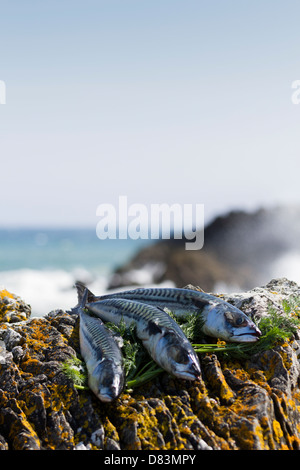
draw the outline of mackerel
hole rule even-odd
[[[176,316],[183,317],[187,314],[192,313],[197,313],[201,322],[201,328],[204,334],[227,341],[234,342],[254,342],[258,340],[261,335],[260,330],[249,317],[236,307],[221,299],[210,294],[186,288],[138,288],[136,289],[100,296],[96,296],[90,291],[88,291],[87,300],[91,303],[96,301],[117,298],[121,298],[136,301],[169,310]],[[76,285],[78,292],[82,291],[85,287],[78,283]]]
[[[134,324],[136,328],[136,334],[154,361],[161,367],[169,373],[181,379],[192,380],[198,379],[201,375],[201,371],[198,357],[190,343],[177,323],[162,309],[142,303],[126,299],[113,298],[92,302],[86,302],[85,307],[105,321],[111,322],[118,325],[123,320],[127,326]]]
[[[80,315],[80,327],[79,331],[81,355],[85,361],[88,373],[88,383],[89,387],[102,402],[110,402],[117,398],[122,391],[124,384],[124,380],[123,359],[121,351],[113,336],[100,319],[91,316],[86,313],[83,308],[79,306],[72,310]],[[86,297],[83,297],[82,303],[86,302]]]

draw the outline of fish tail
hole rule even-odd
[[[75,286],[77,289],[78,301],[77,305],[66,312],[72,315],[80,315],[82,309],[84,309],[87,302],[88,302],[89,292],[90,292],[82,283],[76,282]]]
[[[78,303],[76,307],[84,307],[84,305],[88,302],[92,302],[96,300],[96,297],[82,282],[78,281],[75,284],[75,286],[77,290]],[[85,301],[83,305],[83,299],[85,296]]]

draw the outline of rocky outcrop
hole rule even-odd
[[[151,267],[153,277],[147,282],[160,283],[166,281],[171,281],[178,287],[188,284],[200,284],[205,291],[214,291],[219,284],[231,286],[235,289],[247,290],[267,282],[274,276],[274,263],[282,258],[286,253],[300,253],[300,208],[296,206],[271,209],[262,209],[252,213],[237,211],[218,217],[206,226],[204,232],[204,245],[201,250],[189,251],[185,249],[185,239],[162,240],[141,250],[126,264],[116,269],[111,278],[109,287],[114,288],[145,283],[143,272]]]
[[[31,314],[31,307],[27,304],[18,296],[9,292],[5,289],[2,290],[0,290],[0,322],[6,322],[11,323],[20,321],[25,320],[29,318]]]
[[[71,379],[65,375],[62,365],[67,359],[80,354],[78,340],[78,318],[58,309],[42,318],[31,318],[13,322],[4,315],[4,322],[0,323],[0,449],[101,449],[114,450],[221,449],[225,450],[248,449],[300,449],[300,403],[298,347],[299,338],[297,332],[289,341],[281,341],[271,349],[256,354],[245,359],[238,359],[218,353],[201,355],[202,378],[197,382],[180,381],[163,373],[148,383],[129,392],[125,392],[112,404],[101,403],[90,390],[78,390]],[[300,287],[291,281],[280,279],[242,294],[223,294],[226,300],[238,306],[250,316],[259,319],[269,315],[271,306],[279,315],[298,315],[297,301],[300,307]],[[293,299],[294,308],[288,311],[282,302]],[[1,309],[6,304],[2,295]]]

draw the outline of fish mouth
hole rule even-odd
[[[258,341],[261,335],[261,334],[260,330],[256,329],[253,331],[246,331],[242,333],[238,334],[235,334],[235,335],[231,337],[231,341],[242,342],[254,342]]]
[[[180,376],[178,373],[177,377],[181,378],[180,379],[192,381],[199,380],[201,376],[201,373],[191,373],[185,372],[187,373],[180,373]]]
[[[111,402],[117,398],[121,392],[121,390],[118,390],[113,387],[110,389],[100,389],[98,393],[98,398],[103,402],[107,402],[105,403]]]
[[[177,369],[174,375],[179,378],[185,380],[191,380],[189,381],[199,380],[201,377],[201,369],[199,365],[192,363],[189,367],[185,369],[181,369],[177,367]]]
[[[107,403],[113,401],[116,397],[117,396],[112,396],[106,393],[101,393],[100,395],[99,393],[99,398],[102,402],[106,402]]]

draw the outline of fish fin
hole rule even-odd
[[[197,308],[202,309],[210,303],[206,300],[196,299],[192,299],[193,304],[197,307]]]
[[[201,292],[205,293],[205,292],[201,287],[197,286],[193,286],[192,284],[188,284],[188,285],[183,287],[183,289],[187,289]]]
[[[88,289],[86,288],[81,299],[81,303],[79,305],[80,308],[84,309],[86,304],[88,300]]]
[[[165,331],[164,330],[161,326],[156,323],[158,322],[151,320],[153,321],[149,321],[147,328],[148,331],[150,335],[161,334]]]
[[[77,290],[78,302],[77,307],[80,306],[82,306],[82,301],[83,297],[85,294],[86,292],[86,302],[92,302],[97,299],[96,298],[96,297],[82,282],[78,281],[75,284],[75,286]]]
[[[78,314],[80,313],[80,309],[84,309],[86,304],[88,300],[88,289],[84,288],[80,294],[78,294],[78,302],[76,306],[70,309],[72,310],[68,311],[66,312],[72,315],[73,314]]]

